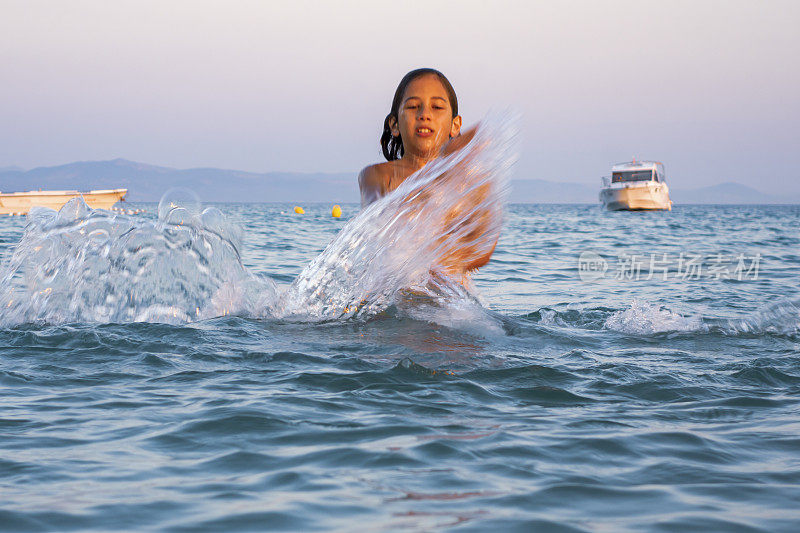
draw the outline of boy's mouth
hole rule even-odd
[[[426,137],[430,136],[434,134],[434,130],[430,128],[426,127],[418,127],[415,131],[417,135],[418,136],[422,137]]]

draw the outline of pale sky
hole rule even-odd
[[[378,139],[398,81],[409,70],[426,65],[443,71],[455,86],[465,124],[475,123],[490,109],[513,108],[523,114],[521,155],[514,177],[596,184],[613,163],[636,157],[664,161],[670,183],[682,189],[734,180],[763,190],[800,192],[798,157],[800,111],[800,1],[486,1],[355,2],[183,1],[0,1],[0,166],[17,165],[27,168],[85,160],[122,158],[181,168],[208,166],[255,171],[353,172],[380,159]]]

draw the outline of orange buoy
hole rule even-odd
[[[342,211],[341,207],[338,204],[333,206],[332,213],[332,217],[337,218],[341,217]]]
[[[299,206],[295,206],[294,208],[294,212],[298,214],[304,214],[305,212],[303,208]]]

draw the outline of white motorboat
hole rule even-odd
[[[600,192],[600,201],[608,210],[671,210],[672,202],[669,197],[669,189],[665,180],[664,167],[662,163],[653,161],[634,161],[613,165],[611,177],[602,177],[602,188]]]

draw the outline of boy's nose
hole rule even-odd
[[[431,116],[430,110],[427,106],[421,105],[419,106],[417,117],[419,119],[426,119],[430,120]]]

